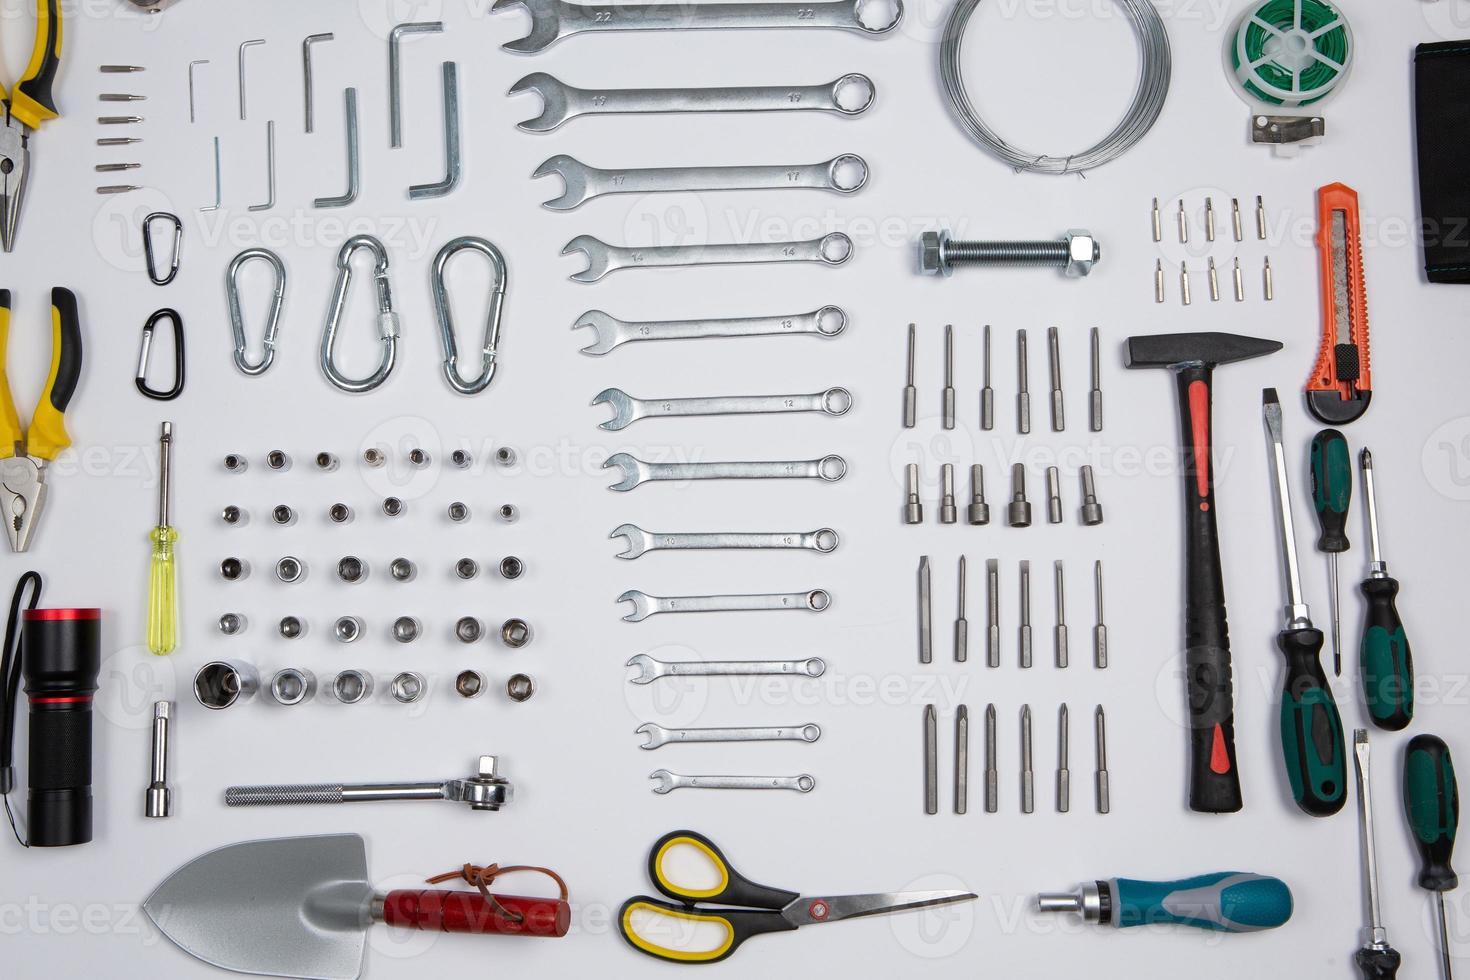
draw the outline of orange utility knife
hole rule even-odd
[[[1340,182],[1319,188],[1317,241],[1322,298],[1322,335],[1316,363],[1305,390],[1308,409],[1315,418],[1327,425],[1344,425],[1364,415],[1372,395],[1369,349],[1369,335],[1357,192]]]

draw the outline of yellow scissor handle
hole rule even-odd
[[[647,896],[635,896],[624,903],[619,912],[618,927],[621,935],[634,949],[664,961],[689,964],[717,962],[728,957],[749,937],[769,932],[791,931],[797,928],[778,911],[722,909],[707,910],[664,902]]]
[[[0,289],[0,459],[10,458],[19,454],[24,442],[24,435],[16,407],[9,386],[6,362],[11,311],[11,294],[9,289]]]
[[[27,453],[34,458],[53,460],[72,443],[65,426],[65,411],[75,391],[82,365],[82,344],[76,298],[69,289],[58,287],[52,289],[52,359],[50,371],[27,435]]]
[[[53,88],[60,61],[62,42],[62,19],[60,0],[36,0],[37,18],[35,43],[30,60],[23,75],[11,93],[10,114],[29,129],[38,129],[40,124],[59,115],[53,96]]]

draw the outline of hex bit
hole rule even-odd
[[[1032,632],[1030,618],[1031,597],[1030,592],[1030,563],[1027,559],[1019,562],[1020,582],[1020,624],[1018,629],[1020,649],[1020,667],[1029,669],[1032,665]]]
[[[983,332],[983,385],[980,395],[980,417],[982,430],[989,431],[993,429],[994,423],[994,395],[991,383],[992,376],[991,325],[985,324]]]
[[[1048,332],[1048,354],[1049,362],[1051,427],[1054,432],[1061,432],[1065,430],[1065,419],[1059,346],[1059,333],[1057,327],[1049,327]]]
[[[945,382],[942,392],[942,423],[945,430],[955,429],[954,349],[953,344],[953,326],[950,324],[945,326],[944,368],[944,376]]]
[[[968,752],[969,742],[968,707],[962,704],[957,707],[955,729],[954,813],[961,815],[966,814],[968,806]]]
[[[918,609],[919,631],[919,662],[924,665],[932,662],[931,580],[929,558],[921,555],[918,570]]]
[[[1022,328],[1017,331],[1017,367],[1018,383],[1017,406],[1017,425],[1019,434],[1030,434],[1030,414],[1028,354],[1026,329]]]
[[[1000,647],[998,559],[988,559],[986,563],[987,579],[987,661],[990,668],[1000,667]]]
[[[967,563],[966,557],[962,555],[959,559],[958,572],[958,612],[954,627],[954,660],[958,663],[968,662],[968,623],[966,617]]]
[[[1021,813],[1030,814],[1034,812],[1034,777],[1032,751],[1032,717],[1029,705],[1023,705],[1021,717]]]
[[[935,816],[938,812],[937,756],[937,713],[933,704],[924,706],[923,713],[924,763],[924,781],[925,813]]]
[[[1070,801],[1069,745],[1069,718],[1067,705],[1063,703],[1059,708],[1058,751],[1058,766],[1056,776],[1056,810],[1060,813],[1069,813]]]
[[[1057,668],[1064,669],[1069,666],[1068,637],[1068,628],[1066,623],[1065,604],[1064,566],[1062,560],[1055,560],[1054,566],[1055,619],[1054,632],[1054,641],[1055,663]]]
[[[1045,476],[1047,500],[1047,519],[1049,524],[1060,524],[1062,520],[1062,509],[1059,486],[1059,469],[1055,466],[1048,466],[1045,472]]]
[[[917,394],[915,383],[915,361],[916,325],[911,322],[908,326],[906,383],[903,396],[903,428],[914,428],[916,424]]]
[[[984,803],[986,812],[993,813],[998,812],[998,773],[996,755],[996,707],[992,703],[987,705],[985,712],[985,778]]]
[[[1105,669],[1108,665],[1107,638],[1107,629],[1104,616],[1103,589],[1103,566],[1101,560],[1096,560],[1094,566],[1095,618],[1093,633],[1094,662],[1096,669]]]

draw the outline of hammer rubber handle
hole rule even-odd
[[[502,910],[498,910],[477,891],[437,889],[408,889],[390,891],[383,899],[382,921],[389,925],[425,930],[462,933],[557,937],[566,936],[570,923],[570,910],[567,902],[557,899],[504,895],[494,896]]]

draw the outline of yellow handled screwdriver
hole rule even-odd
[[[172,423],[165,421],[162,425],[159,443],[160,447],[159,512],[158,524],[149,535],[152,544],[151,555],[148,621],[148,648],[154,655],[170,654],[177,646],[177,586],[174,547],[178,534],[170,524],[169,508],[171,473]]]

